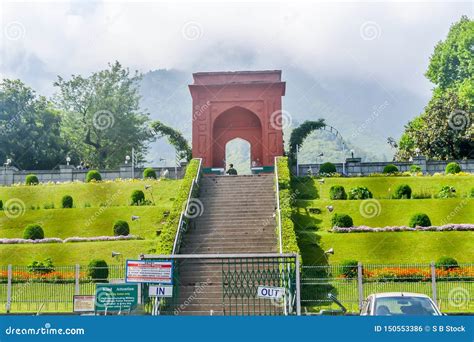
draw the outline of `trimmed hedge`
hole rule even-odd
[[[459,164],[455,162],[450,162],[452,163],[448,163],[445,169],[445,173],[448,174],[456,174],[460,172],[461,172],[461,168]]]
[[[117,221],[116,221],[113,227],[114,235],[117,236],[126,236],[130,234],[130,230],[128,222],[127,222],[123,220],[119,220]]]
[[[131,205],[141,205],[145,203],[145,196],[143,191],[141,190],[134,190],[131,195]]]
[[[422,170],[420,166],[418,165],[411,165],[410,168],[410,172],[415,173],[421,172]]]
[[[357,278],[358,274],[358,261],[354,260],[343,260],[340,264],[340,269],[339,274],[343,276],[345,278],[351,279],[352,278]]]
[[[183,209],[183,204],[187,201],[193,180],[197,175],[199,165],[199,161],[196,159],[192,159],[186,168],[186,172],[174,201],[173,205],[167,218],[167,221],[162,230],[158,240],[157,251],[158,254],[171,254],[173,250],[174,241],[178,227],[180,215]]]
[[[373,194],[371,192],[367,187],[363,186],[358,186],[354,188],[352,188],[350,189],[349,194],[349,200],[366,199],[373,198]]]
[[[397,173],[399,170],[397,166],[393,164],[389,164],[384,167],[383,172],[384,174]]]
[[[157,175],[154,169],[152,168],[146,168],[143,172],[143,178],[146,179],[152,178],[153,179],[157,179]]]
[[[62,197],[62,208],[73,208],[73,199],[70,195],[66,195]]]
[[[95,259],[91,260],[88,266],[88,271],[87,273],[91,280],[95,282],[107,282],[107,281],[109,274],[109,270],[108,265],[105,260],[99,259]]]
[[[23,237],[25,239],[35,240],[39,240],[44,239],[44,232],[41,226],[37,224],[30,224],[25,227]]]
[[[0,211],[4,210],[3,209],[3,202],[4,201],[0,200]]]
[[[431,222],[427,214],[423,213],[417,213],[412,216],[409,223],[409,227],[415,228],[417,226],[423,227],[427,227],[431,226]]]
[[[333,227],[339,227],[344,228],[353,227],[353,222],[352,217],[346,214],[340,214],[336,213],[332,216],[331,221],[331,223]]]
[[[96,170],[90,170],[86,175],[86,182],[88,183],[92,181],[101,181],[102,179],[100,172]]]
[[[284,253],[296,253],[301,255],[297,242],[295,227],[292,218],[292,206],[294,205],[295,197],[290,190],[291,183],[289,163],[287,157],[278,157],[276,166],[278,173],[280,207],[281,211],[282,247]]]
[[[30,174],[26,176],[25,180],[25,184],[28,185],[38,185],[39,183],[39,181],[36,175],[32,174]]]
[[[395,192],[393,196],[394,199],[409,199],[411,198],[412,190],[410,186],[406,184],[400,184],[395,190]]]
[[[336,173],[336,167],[333,163],[329,162],[324,162],[320,167],[319,173],[324,174],[329,174]]]
[[[332,185],[329,191],[329,195],[330,199],[335,200],[345,200],[347,199],[347,195],[343,186],[339,185]]]
[[[451,257],[446,256],[442,256],[436,261],[435,266],[437,268],[445,270],[450,270],[454,269],[459,268],[459,264],[458,264],[457,260]]]

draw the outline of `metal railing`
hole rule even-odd
[[[196,195],[199,189],[199,183],[201,175],[202,158],[196,158],[199,162],[197,174],[193,179],[185,206],[182,212],[181,212],[177,230],[174,242],[172,254],[178,254],[183,236],[184,232],[186,231],[189,224],[189,219],[187,216],[191,199]]]
[[[276,193],[276,199],[277,209],[276,207],[277,215],[278,225],[277,225],[279,241],[279,249],[281,255],[283,252],[282,235],[282,231],[281,220],[282,222],[281,216],[281,212],[279,196],[279,183],[277,157],[275,157],[274,160],[275,177]]]

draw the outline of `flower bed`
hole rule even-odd
[[[25,271],[12,271],[12,283],[75,283],[75,271],[69,272],[53,271],[49,273],[44,274]],[[8,273],[5,269],[5,271],[0,271],[0,283],[7,283],[8,277]],[[80,282],[89,282],[86,272],[80,272],[79,276]]]
[[[0,244],[33,244],[56,243],[63,243],[86,242],[111,241],[126,240],[144,240],[140,237],[135,235],[129,235],[125,236],[109,236],[87,237],[70,237],[65,239],[55,238],[48,238],[36,240],[16,238],[9,239],[7,238],[0,239]]]
[[[330,232],[339,233],[349,233],[386,232],[392,232],[415,231],[474,231],[474,224],[446,224],[448,225],[436,226],[432,226],[424,227],[418,226],[414,228],[406,226],[387,226],[382,228],[378,227],[358,226],[350,227],[346,228],[338,227],[333,227]]]

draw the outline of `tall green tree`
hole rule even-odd
[[[65,136],[79,158],[95,167],[116,167],[124,162],[125,157],[134,148],[138,159],[142,160],[146,152],[151,134],[147,128],[148,114],[141,110],[139,104],[140,97],[138,92],[141,75],[136,72],[132,74],[117,61],[113,64],[109,64],[109,68],[95,73],[88,77],[73,75],[68,81],[58,76],[58,81],[54,84],[58,89],[55,99],[56,104],[64,112],[63,131]]]
[[[39,96],[29,87],[19,80],[4,79],[0,84],[0,160],[3,164],[7,158],[12,159],[13,165],[21,169],[53,169],[60,163],[64,164],[68,149],[60,133],[61,118],[60,114],[45,97]]]

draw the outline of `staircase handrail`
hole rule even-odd
[[[276,198],[278,221],[279,246],[280,254],[283,254],[282,235],[282,231],[281,220],[282,222],[281,216],[281,212],[279,196],[279,186],[278,169],[277,160],[278,156],[274,158],[274,162],[275,168],[274,166],[275,174],[276,194]]]

